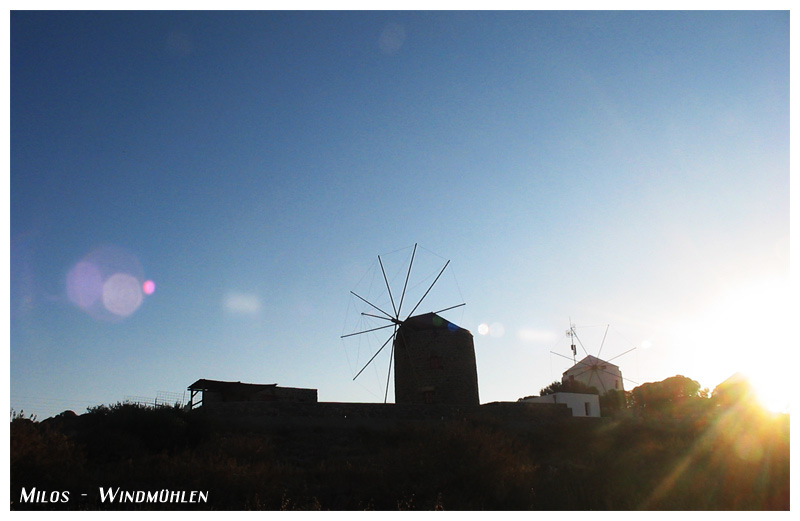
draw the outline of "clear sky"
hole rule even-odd
[[[681,374],[711,389],[738,370],[769,386],[773,399],[788,388],[789,310],[789,12],[397,12],[11,12],[10,20],[10,406],[44,418],[60,411],[184,390],[199,378],[317,388],[321,401],[383,401],[384,362],[351,380],[370,347],[346,345],[354,290],[373,274],[379,253],[396,274],[417,242],[420,267],[450,264],[425,305],[467,303],[444,315],[474,335],[481,403],[537,394],[572,364],[565,331],[573,321],[588,354],[617,359],[627,388]]]

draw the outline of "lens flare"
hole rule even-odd
[[[72,303],[94,318],[109,321],[117,321],[134,313],[142,303],[145,294],[151,294],[155,289],[155,284],[149,280],[144,283],[143,270],[136,256],[121,248],[114,246],[104,246],[92,251],[73,266],[66,276],[66,295]]]
[[[489,332],[490,336],[497,338],[503,337],[505,333],[505,328],[503,324],[499,322],[493,322],[489,327]]]
[[[121,317],[125,317],[129,316],[138,309],[142,302],[143,297],[140,287],[139,281],[134,277],[128,274],[122,273],[117,273],[108,278],[103,285],[103,304],[107,310]]]
[[[96,265],[90,262],[82,261],[77,263],[67,275],[67,293],[69,300],[82,309],[87,310],[91,308],[100,298],[102,294],[103,277]]]

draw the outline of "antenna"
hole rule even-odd
[[[576,338],[575,330],[575,326],[572,322],[570,316],[570,328],[566,331],[566,335],[570,338],[570,347],[573,354],[573,364],[577,364],[576,359],[577,352],[575,342],[575,336]]]

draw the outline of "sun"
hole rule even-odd
[[[774,382],[764,380],[762,376],[751,377],[746,371],[742,373],[749,379],[758,400],[762,407],[771,412],[780,413],[786,413],[790,412],[789,391],[782,385],[775,385]]]
[[[736,373],[741,373],[747,377],[761,405],[772,412],[789,412],[792,377],[789,373],[790,359],[790,295],[788,279],[765,279],[725,291],[712,300],[711,304],[689,320],[683,321],[677,329],[678,342],[686,342],[690,348],[688,358],[691,369],[686,370],[712,391],[717,385]]]

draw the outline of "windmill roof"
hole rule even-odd
[[[403,325],[407,325],[416,329],[447,329],[454,332],[457,331],[462,331],[470,334],[468,330],[464,329],[432,312],[410,317],[403,322]]]
[[[564,373],[566,373],[574,369],[589,367],[597,365],[602,364],[613,367],[618,369],[619,367],[612,363],[603,360],[591,355],[587,355],[585,358],[578,362],[573,366],[566,370]]]

